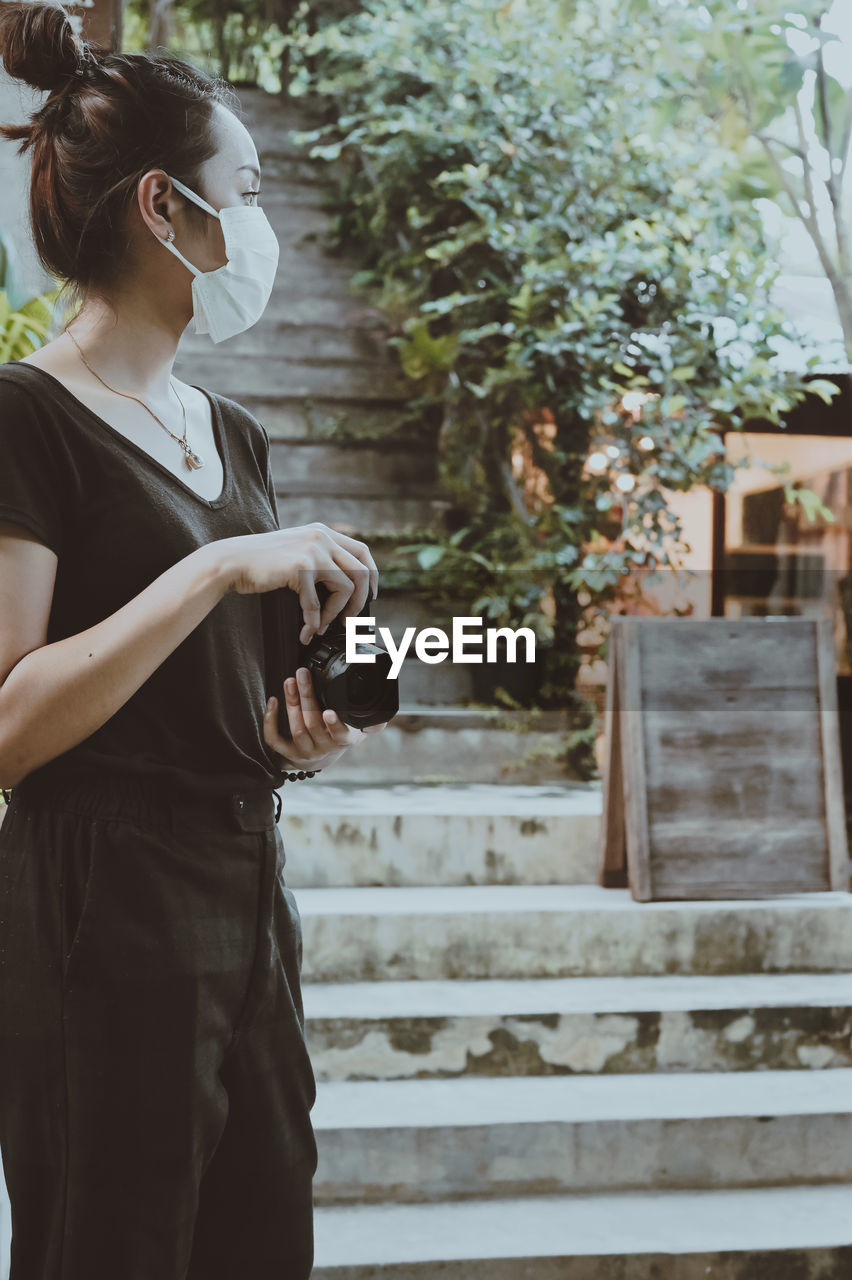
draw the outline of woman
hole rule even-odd
[[[234,401],[176,380],[170,373],[179,338],[190,319],[216,343],[254,324],[269,297],[279,248],[257,201],[259,158],[227,86],[169,55],[110,55],[79,42],[62,8],[39,2],[0,5],[0,54],[7,72],[50,94],[29,124],[0,130],[32,151],[31,218],[34,241],[44,266],[73,290],[82,308],[57,338],[21,361],[0,365],[0,782],[12,795],[0,833],[0,1149],[12,1207],[12,1280],[305,1280],[313,1262],[312,1190],[317,1154],[310,1117],[316,1086],[305,1044],[300,982],[303,937],[272,801],[287,772],[324,769],[363,736],[319,708],[305,667],[284,689],[292,741],[278,734],[276,699],[264,709],[262,593],[287,585],[300,595],[305,643],[335,617],[355,616],[379,583],[368,546],[318,523],[279,531],[265,428]],[[320,610],[316,583],[331,592]]]

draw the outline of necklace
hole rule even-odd
[[[160,426],[180,445],[184,452],[184,461],[188,469],[194,470],[199,469],[204,465],[204,460],[197,452],[192,449],[187,440],[187,418],[185,405],[170,378],[170,385],[172,390],[177,398],[183,412],[183,433],[182,437],[175,435],[150,408],[144,401],[135,396],[121,392],[109,384],[92,369],[76,339],[66,325],[64,331],[75,345],[85,366],[101,384],[114,393],[133,400],[145,408]]]

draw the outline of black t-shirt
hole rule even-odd
[[[77,399],[58,379],[32,364],[0,363],[0,520],[16,521],[59,555],[47,637],[48,644],[85,630],[117,611],[171,566],[203,544],[226,537],[270,531],[279,527],[265,427],[235,401],[201,388],[212,403],[214,432],[225,475],[221,494],[208,501]],[[117,773],[171,778],[192,792],[280,787],[285,778],[281,757],[263,742],[265,691],[261,596],[229,592],[100,730],[29,775],[46,777]]]

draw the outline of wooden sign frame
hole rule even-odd
[[[812,891],[849,891],[850,860],[847,840],[837,703],[833,626],[830,618],[764,617],[702,619],[616,616],[611,619],[605,713],[605,758],[598,883],[606,887],[629,887],[635,901],[724,898],[760,898]],[[784,813],[760,812],[774,795]],[[678,786],[678,769],[690,785]]]

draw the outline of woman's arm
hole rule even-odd
[[[57,554],[19,526],[0,522],[0,787],[11,788],[30,772],[82,742],[114,715],[230,590],[251,594],[289,585],[298,592],[305,622],[301,637],[303,644],[338,615],[356,614],[363,606],[369,588],[377,590],[378,572],[366,546],[321,524],[220,540],[203,546],[177,562],[119,610],[84,632],[47,644],[46,637],[57,564]],[[316,591],[316,580],[329,584],[330,593],[321,609]]]
[[[119,610],[86,631],[49,644],[45,643],[57,562],[56,554],[17,526],[0,523],[0,786],[11,787],[38,767],[80,743],[102,726],[134,693],[217,604],[229,588],[221,559],[214,553],[215,543],[204,546],[175,564]]]

